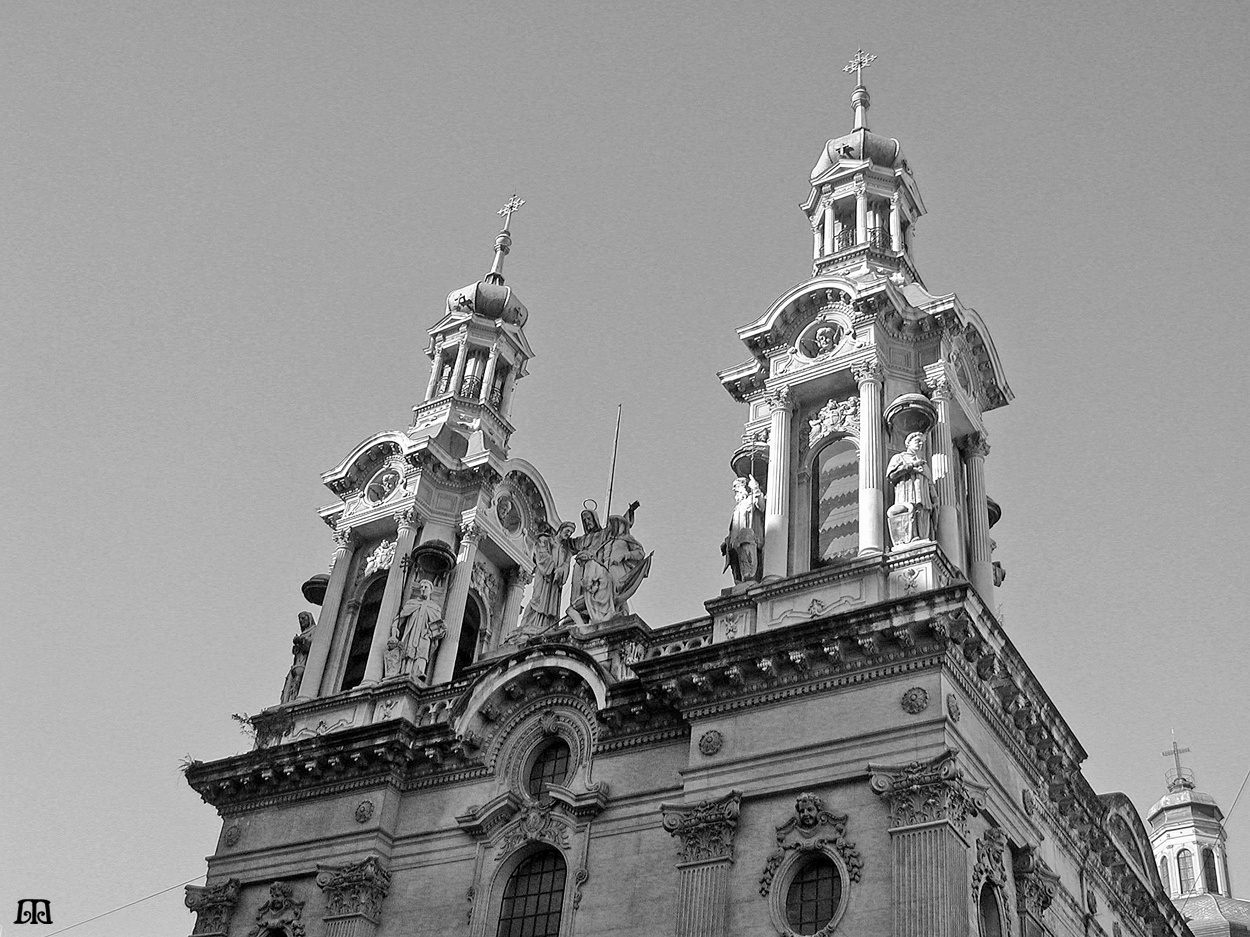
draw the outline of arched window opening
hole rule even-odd
[[[791,881],[786,894],[785,911],[786,923],[796,935],[812,935],[823,929],[833,918],[841,901],[842,881],[837,868],[829,857],[821,853],[816,853],[803,864]]]
[[[1203,883],[1207,892],[1219,894],[1216,862],[1214,852],[1209,846],[1202,850]]]
[[[1194,883],[1193,854],[1189,849],[1182,849],[1177,854],[1178,877],[1179,893],[1183,895],[1188,893],[1192,890]]]
[[[1160,858],[1159,863],[1159,874],[1164,891],[1170,896],[1171,894],[1169,870],[1167,857],[1165,856]]]
[[[1001,910],[993,886],[987,882],[981,889],[979,903],[980,937],[1003,937],[1004,931]]]
[[[563,785],[567,777],[569,765],[570,751],[568,744],[562,739],[557,738],[542,747],[538,752],[531,765],[527,782],[527,789],[530,794],[536,796],[540,795],[546,783]]]
[[[859,548],[859,484],[858,449],[851,440],[839,439],[820,449],[813,463],[811,557],[811,568],[821,567],[842,559],[856,556]]]
[[[566,872],[565,862],[558,852],[548,849],[532,855],[516,867],[505,886],[496,937],[559,937]]]
[[[340,691],[350,690],[359,685],[363,678],[376,625],[387,577],[379,576],[368,587],[362,597],[351,642],[349,648]]]
[[[480,604],[474,596],[470,595],[466,602],[464,615],[458,641],[453,676],[457,676],[474,661],[482,625],[482,610]]]

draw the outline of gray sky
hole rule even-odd
[[[0,915],[20,897],[51,897],[57,928],[201,874],[220,826],[178,772],[184,754],[210,760],[248,747],[228,715],[277,702],[306,576],[325,569],[333,545],[315,510],[332,499],[317,477],[373,431],[406,426],[429,373],[422,349],[447,293],[487,272],[499,207],[514,190],[524,198],[505,275],[531,311],[532,372],[517,388],[513,453],[540,466],[566,516],[605,490],[615,404],[625,402],[617,496],[643,502],[635,532],[656,558],[635,607],[654,626],[695,617],[724,584],[718,547],[731,505],[728,462],[745,417],[714,376],[747,356],[733,331],[810,273],[810,232],[798,207],[824,140],[851,128],[846,61],[859,45],[881,57],[867,73],[871,128],[901,140],[930,212],[917,227],[917,263],[932,292],[956,291],[990,326],[1017,401],[989,417],[988,491],[1005,509],[994,535],[1010,577],[1001,591],[1008,631],[1091,755],[1084,769],[1098,791],[1124,790],[1143,810],[1163,793],[1164,749],[1174,726],[1200,782],[1227,809],[1250,763],[1245,595],[1250,513],[1239,486],[1250,452],[1237,414],[1247,398],[1245,295],[1250,12],[1246,0],[1176,3],[676,4],[643,0],[629,4],[528,4],[18,3],[0,9],[0,314],[3,324],[3,469],[11,484],[5,543]],[[78,937],[191,932],[179,889],[72,932]],[[1229,823],[1233,884],[1250,894],[1250,793]]]

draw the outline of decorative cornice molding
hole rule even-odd
[[[721,798],[705,800],[691,805],[662,804],[663,826],[671,835],[680,838],[679,862],[684,863],[721,860],[732,860],[737,823],[740,809],[741,792],[732,790]]]
[[[342,866],[317,864],[316,883],[325,895],[327,906],[326,920],[354,917],[364,918],[374,924],[379,923],[381,916],[381,906],[389,891],[391,876],[376,857],[371,856],[361,862]]]

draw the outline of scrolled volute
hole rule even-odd
[[[661,804],[664,828],[672,835],[679,838],[680,862],[692,862],[733,858],[734,841],[740,808],[741,792],[731,791],[723,797],[701,801],[692,805]]]
[[[319,865],[315,882],[325,895],[327,906],[327,917],[363,917],[376,924],[380,920],[382,903],[389,891],[391,876],[376,857],[369,857],[361,862],[345,866]]]

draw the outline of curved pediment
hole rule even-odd
[[[798,285],[780,296],[759,319],[737,330],[739,337],[758,356],[768,347],[791,343],[798,331],[816,320],[825,311],[840,308],[846,310],[847,322],[854,303],[860,296],[860,288],[853,280],[840,276],[820,276]]]
[[[399,431],[385,431],[370,436],[355,447],[343,461],[333,469],[322,474],[323,483],[340,497],[365,485],[391,456],[405,457],[418,448],[407,435]]]

